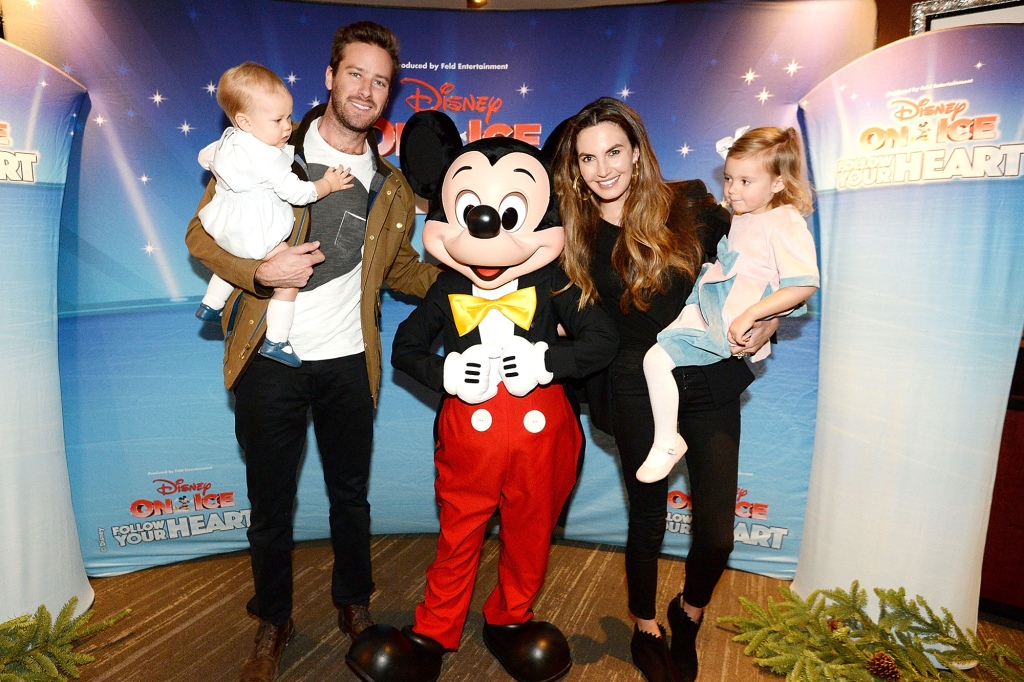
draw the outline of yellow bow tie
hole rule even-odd
[[[490,310],[496,310],[518,326],[526,330],[530,328],[536,308],[536,288],[532,286],[525,289],[521,289],[494,300],[490,300],[466,294],[448,294],[457,330],[460,336],[464,336],[479,325]]]

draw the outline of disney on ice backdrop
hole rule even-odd
[[[699,3],[538,12],[457,12],[385,9],[265,0],[193,0],[155,3],[144,0],[67,0],[19,4],[5,26],[9,42],[48,61],[88,88],[88,100],[72,127],[78,153],[69,174],[60,235],[57,296],[64,436],[79,537],[89,575],[109,575],[216,552],[245,548],[248,516],[243,463],[233,433],[232,398],[221,383],[222,343],[218,333],[192,317],[209,273],[188,255],[182,237],[207,180],[195,159],[201,148],[218,137],[226,121],[214,98],[222,70],[249,59],[265,64],[284,78],[295,97],[296,116],[327,98],[323,80],[334,28],[368,17],[391,27],[401,40],[403,68],[379,128],[380,149],[393,160],[402,124],[414,111],[437,108],[451,114],[467,140],[508,134],[538,145],[557,124],[600,95],[618,96],[638,110],[647,124],[666,178],[700,178],[720,197],[722,162],[715,143],[745,126],[798,125],[798,101],[826,77],[873,49],[876,14],[872,0],[820,0],[749,3]],[[783,321],[772,357],[754,368],[760,376],[745,396],[733,567],[792,578],[801,541],[817,403],[818,328],[815,299],[810,316]],[[431,433],[436,399],[402,374],[387,374],[379,405],[370,492],[374,533],[437,531]],[[625,498],[612,441],[588,426],[586,460],[564,531],[568,538],[623,544],[626,530]],[[295,538],[326,537],[328,516],[314,444],[302,469]],[[667,552],[685,556],[689,542],[689,501],[685,477],[676,477],[666,502]],[[410,302],[387,297],[381,310],[385,355],[395,328],[410,310]],[[0,63],[0,89],[16,76]],[[24,133],[17,124],[6,133],[13,142],[13,150]],[[15,105],[3,97],[0,119]]]

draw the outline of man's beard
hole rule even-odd
[[[344,107],[344,104],[338,106],[332,98],[331,108],[338,120],[344,127],[353,132],[364,134],[368,133],[374,126],[379,116],[374,116],[369,112],[365,115],[369,120],[365,122],[361,120],[353,118]]]

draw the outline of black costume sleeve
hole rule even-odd
[[[443,392],[443,377],[444,359],[432,350],[434,342],[449,321],[446,312],[449,305],[447,296],[443,289],[435,283],[428,291],[423,300],[397,328],[393,346],[391,363],[394,367],[408,374],[425,386],[439,392]]]
[[[614,322],[601,308],[591,303],[581,310],[578,306],[582,291],[574,285],[567,290],[550,298],[556,316],[570,334],[569,342],[552,344],[546,354],[545,361],[548,371],[552,372],[555,379],[570,378],[581,378],[605,368],[614,358],[618,350],[619,341]],[[558,267],[553,274],[553,290],[557,291],[568,284],[568,276]]]

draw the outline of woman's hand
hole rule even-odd
[[[738,356],[753,355],[766,343],[777,330],[778,326],[778,318],[754,322],[738,345],[730,338],[730,350],[732,354]],[[730,329],[730,337],[732,330],[732,325]]]
[[[749,309],[736,317],[732,323],[727,333],[727,339],[731,346],[741,347],[745,347],[747,342],[752,328],[757,319],[750,314]]]

